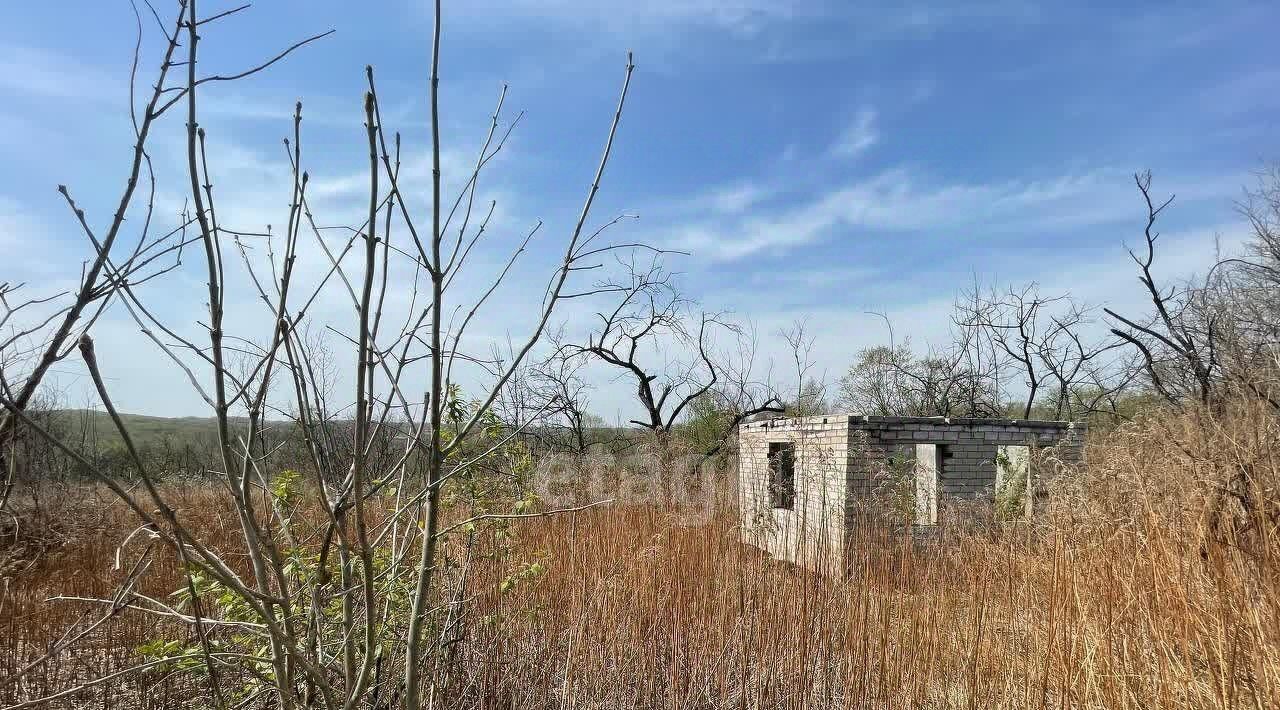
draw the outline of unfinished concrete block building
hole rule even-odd
[[[739,428],[739,492],[744,541],[763,549],[775,557],[810,566],[821,566],[845,560],[847,532],[865,514],[884,514],[886,518],[926,528],[942,523],[942,500],[990,497],[1005,481],[1037,479],[1050,474],[1045,465],[1031,466],[1032,459],[1070,464],[1081,459],[1084,429],[1080,423],[1001,419],[830,415],[800,418],[780,418],[744,423]]]

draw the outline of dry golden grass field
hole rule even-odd
[[[736,512],[729,502],[697,526],[658,506],[607,507],[479,530],[472,540],[467,597],[457,636],[445,652],[440,708],[1280,708],[1280,543],[1275,526],[1275,483],[1280,481],[1275,419],[1246,412],[1210,423],[1190,415],[1146,420],[1090,441],[1085,470],[1056,486],[1035,524],[950,531],[928,545],[869,529],[856,542],[846,577],[817,576],[767,558],[739,542]],[[103,604],[52,598],[109,596],[121,572],[113,571],[118,545],[137,525],[99,488],[68,490],[6,540],[7,565],[0,604],[0,676],[8,676],[41,657],[63,634],[103,617]],[[137,665],[142,644],[191,633],[137,610],[122,610],[75,646],[0,690],[3,705],[45,695]],[[130,673],[52,703],[62,707],[200,707],[205,700],[198,678],[154,670]],[[239,539],[215,488],[188,486],[170,490],[182,514],[233,560]],[[136,592],[162,600],[181,585],[174,560],[157,557]],[[1219,498],[1223,481],[1245,466],[1262,504],[1246,514]],[[457,539],[449,558],[463,559]]]

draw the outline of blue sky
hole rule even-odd
[[[1159,193],[1176,192],[1158,268],[1171,275],[1203,270],[1218,242],[1233,250],[1245,235],[1232,203],[1275,151],[1280,75],[1272,47],[1280,9],[1273,4],[1207,3],[903,3],[716,1],[477,0],[446,4],[442,81],[446,180],[459,177],[482,138],[501,83],[509,83],[508,114],[526,113],[481,191],[498,202],[492,251],[477,259],[481,275],[538,218],[547,226],[477,338],[517,335],[530,289],[538,289],[588,185],[619,87],[627,49],[636,53],[631,95],[595,215],[635,214],[614,235],[690,252],[668,260],[690,295],[755,325],[764,359],[782,357],[777,329],[805,317],[818,337],[818,368],[834,380],[860,347],[886,340],[883,324],[867,311],[887,311],[899,332],[924,340],[942,338],[952,297],[976,276],[993,283],[1025,282],[1134,310],[1143,302],[1123,245],[1139,237],[1143,213],[1130,175],[1150,167]],[[305,157],[330,224],[359,222],[363,174],[361,97],[366,63],[377,69],[386,125],[403,131],[410,170],[423,187],[429,130],[424,111],[432,19],[426,2],[354,2],[263,2],[205,31],[206,69],[234,72],[307,35],[334,28],[336,33],[243,83],[213,86],[203,98],[221,210],[244,229],[283,222],[289,176],[281,146],[295,99],[303,100]],[[98,225],[105,223],[125,175],[130,144],[127,84],[136,26],[127,1],[20,4],[5,9],[0,42],[0,278],[56,291],[89,253],[54,187],[65,182]],[[124,410],[165,414],[199,413],[200,401],[144,342],[124,312],[111,312],[97,335]],[[176,210],[182,185],[180,115],[162,127],[154,146],[162,208]],[[199,307],[200,272],[183,270],[148,291],[174,321],[192,322]],[[603,380],[594,404],[606,417],[630,419],[625,389]],[[142,77],[154,70],[157,31],[148,24]],[[68,363],[58,383],[73,397],[82,397],[83,385]],[[233,6],[204,0],[202,15]],[[229,310],[257,307],[249,297]]]

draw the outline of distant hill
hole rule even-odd
[[[203,449],[217,445],[217,421],[211,417],[164,417],[134,414],[121,414],[127,430],[137,446],[147,448],[167,445],[175,449],[193,448]],[[123,441],[109,415],[103,411],[83,409],[63,409],[49,413],[50,426],[63,441],[84,452],[102,452],[123,447]],[[610,442],[617,444],[642,438],[641,432],[634,428],[595,426],[587,429],[587,440],[595,442]],[[293,433],[294,425],[293,421],[267,421],[266,427],[272,439],[279,443],[279,437]],[[234,434],[243,434],[249,424],[246,417],[231,417]],[[565,435],[562,431],[557,430],[560,439]]]
[[[162,417],[122,413],[121,417],[136,445],[146,447],[168,444],[176,448],[192,447],[199,448],[215,444],[217,440],[216,420],[211,417]],[[87,450],[104,450],[124,445],[123,441],[109,415],[101,410],[69,409],[52,412],[53,423],[65,438],[83,446]],[[233,427],[247,428],[248,418],[232,418]],[[290,423],[268,422],[267,427],[287,427]]]

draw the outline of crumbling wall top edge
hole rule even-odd
[[[1088,426],[1083,422],[1071,421],[999,418],[956,417],[928,417],[834,414],[798,418],[778,417],[739,424],[742,430],[756,430],[838,423],[847,423],[851,425],[894,426],[913,425],[995,427],[1012,427],[1085,431]]]

